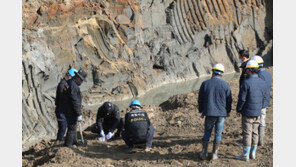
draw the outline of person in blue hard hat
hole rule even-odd
[[[67,121],[67,128],[68,126],[65,142],[65,146],[70,147],[74,144],[78,145],[79,147],[79,143],[77,141],[77,122],[81,122],[82,120],[82,113],[81,109],[82,101],[82,95],[79,87],[83,82],[84,81],[86,82],[87,73],[82,70],[77,71],[79,72],[75,72],[74,71],[75,75],[73,78],[69,80],[69,87],[67,93],[68,93],[68,97],[64,104],[66,109],[66,113],[65,113]]]
[[[267,101],[263,107],[262,111],[261,112],[260,122],[259,129],[259,139],[258,146],[263,146],[264,144],[265,126],[266,126],[265,122],[266,114],[266,110],[268,106],[269,108],[270,102],[270,93],[271,91],[272,75],[263,67],[264,61],[261,56],[256,55],[251,59],[254,60],[258,63],[259,66],[258,73],[259,78],[263,79],[265,81],[267,88]]]
[[[119,139],[120,137],[121,132],[123,128],[123,120],[124,119],[120,118],[120,115],[118,106],[110,102],[106,102],[101,106],[100,106],[97,113],[96,122],[92,127],[91,131],[94,133],[98,133],[100,135],[99,136],[98,140],[104,142],[106,138],[108,140],[113,139],[111,140]],[[114,131],[117,129],[116,133],[114,135]]]
[[[152,146],[152,142],[154,134],[154,128],[152,125],[146,112],[143,111],[142,108],[140,101],[136,100],[133,100],[130,105],[130,112],[126,113],[125,117],[124,130],[122,133],[122,137],[125,142],[129,148],[128,153],[135,153],[134,144],[146,144],[145,152],[146,151],[147,152],[151,151]]]
[[[260,123],[261,109],[266,105],[267,101],[267,87],[264,81],[258,76],[257,71],[259,66],[257,62],[253,60],[249,60],[246,66],[246,71],[248,75],[246,79],[242,83],[240,87],[237,106],[236,109],[238,118],[242,114],[243,145],[243,153],[234,157],[240,160],[248,161],[250,156],[251,159],[255,159],[259,135],[258,137],[258,130]]]
[[[68,70],[64,77],[65,78],[62,78],[57,87],[56,93],[55,106],[56,104],[55,113],[58,123],[58,129],[56,142],[57,141],[59,142],[64,141],[64,137],[67,127],[67,123],[65,115],[64,102],[67,101],[67,91],[69,87],[68,81],[74,77],[75,75],[74,71],[75,72],[77,72],[79,71],[74,68],[70,68],[72,69]]]
[[[215,127],[215,137],[212,154],[213,152],[212,160],[218,159],[218,151],[222,138],[222,133],[225,120],[226,117],[229,116],[231,110],[232,100],[231,90],[229,84],[221,79],[224,72],[224,66],[221,64],[215,64],[212,69],[212,78],[203,82],[200,88],[198,99],[198,103],[199,111],[202,115],[201,116],[202,118],[206,117],[204,124],[205,128],[204,129],[204,135],[202,139],[203,147],[200,156],[201,159],[206,160],[207,156],[209,140],[211,136],[212,129]]]

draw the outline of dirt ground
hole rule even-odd
[[[234,159],[234,156],[242,153],[241,137],[241,117],[237,118],[235,110],[239,90],[238,87],[238,80],[234,80],[229,83],[231,87],[233,98],[232,110],[230,116],[226,119],[222,136],[222,143],[219,152],[220,159],[214,161],[210,161],[211,154],[209,154],[208,160],[203,161],[199,157],[202,147],[201,141],[203,134],[204,126],[204,119],[200,118],[197,107],[197,103],[198,91],[174,96],[159,106],[144,106],[145,111],[149,114],[150,119],[156,130],[153,142],[153,148],[152,152],[147,153],[143,151],[143,148],[138,148],[137,152],[133,154],[126,154],[127,148],[122,139],[118,140],[102,143],[97,140],[98,136],[91,133],[87,128],[83,133],[89,144],[84,147],[79,147],[67,148],[50,141],[43,141],[28,151],[22,153],[22,166],[43,166],[50,167],[73,166],[81,167],[106,166],[112,167],[113,166],[210,166],[273,166],[273,90],[271,94],[271,106],[267,110],[265,143],[265,147],[258,147],[256,159],[248,162],[241,161]],[[212,149],[213,134],[212,132],[211,142],[209,146],[209,153]],[[272,73],[272,67],[267,69]],[[122,118],[126,110],[121,113]]]

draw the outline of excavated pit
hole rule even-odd
[[[145,105],[144,109],[148,114],[152,123],[156,130],[153,142],[153,151],[146,154],[140,146],[135,154],[126,154],[127,148],[123,140],[118,140],[104,143],[100,143],[97,139],[99,135],[91,133],[88,127],[84,132],[84,138],[88,140],[88,145],[85,147],[66,148],[49,141],[44,141],[38,144],[26,152],[23,152],[23,167],[42,166],[50,167],[69,166],[81,166],[85,167],[98,166],[207,166],[209,167],[220,166],[224,167],[229,166],[273,166],[273,87],[271,94],[271,105],[267,110],[265,143],[264,147],[258,147],[256,155],[256,160],[251,160],[247,162],[237,160],[233,157],[242,153],[242,146],[236,145],[237,142],[242,140],[241,131],[241,117],[236,117],[235,109],[238,99],[238,80],[236,79],[229,82],[231,88],[233,99],[232,110],[230,114],[226,119],[222,136],[222,142],[219,151],[220,159],[213,161],[204,161],[199,158],[199,154],[202,149],[201,139],[202,139],[204,127],[204,119],[201,119],[198,110],[198,91],[173,96],[159,106]],[[214,138],[213,133],[210,141],[209,152],[211,153]],[[120,113],[122,118],[128,109],[126,108]],[[267,69],[272,73],[272,67]]]

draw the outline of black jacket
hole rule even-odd
[[[97,116],[96,123],[99,129],[99,131],[103,130],[103,124],[108,125],[106,126],[110,127],[111,132],[112,132],[116,129],[120,122],[120,118],[119,109],[115,104],[111,104],[113,105],[113,110],[109,112],[105,110],[103,106],[99,107],[97,114]]]
[[[61,80],[58,85],[57,87],[56,94],[55,104],[56,106],[55,113],[58,120],[59,122],[59,119],[65,119],[63,115],[64,113],[65,115],[65,111],[63,107],[64,107],[64,102],[67,101],[68,96],[67,91],[69,87],[69,86],[68,82],[64,79],[61,79]]]
[[[125,115],[125,122],[124,127],[127,132],[128,136],[135,139],[141,139],[146,138],[147,132],[148,134],[148,129],[150,125],[150,121],[148,116],[146,112],[136,109],[137,110],[132,110]]]
[[[68,94],[67,102],[65,103],[67,110],[66,116],[69,118],[75,119],[79,116],[81,115],[81,111],[82,97],[81,92],[80,90],[78,81],[74,78],[73,78],[69,80],[68,85],[69,83],[69,88],[67,92]]]
[[[239,81],[239,86],[241,86],[243,79],[244,81],[247,77],[246,68],[246,64],[247,64],[249,60],[247,60],[247,61],[242,63],[240,67],[241,69],[242,67],[242,71]]]
[[[213,76],[212,78],[208,80],[203,82],[200,89],[198,98],[199,110],[203,115],[208,116],[227,116],[228,112],[229,114],[231,110],[232,99],[231,90],[228,83],[222,80],[221,77],[217,76]]]

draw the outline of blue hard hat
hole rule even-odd
[[[75,72],[78,72],[78,70],[74,68],[72,68],[66,72],[71,75],[73,78],[75,76]]]
[[[139,102],[136,98],[135,100],[132,101],[130,105],[130,106],[134,106],[134,105],[142,107],[141,106],[140,100]]]

